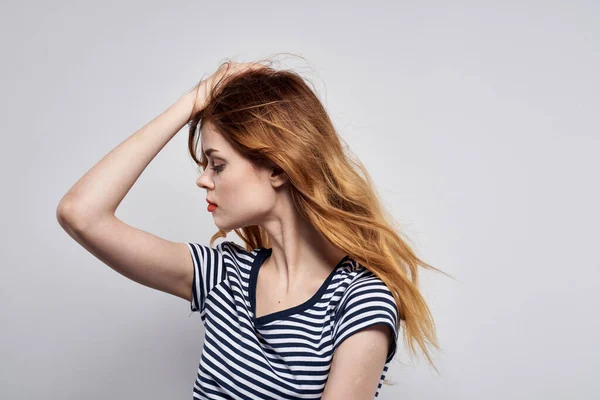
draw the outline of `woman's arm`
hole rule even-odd
[[[152,121],[137,131],[109,153],[95,165],[67,192],[58,205],[56,213],[60,225],[77,242],[97,258],[122,275],[138,283],[182,298],[187,301],[192,301],[193,262],[185,243],[179,243],[164,239],[125,223],[114,215],[116,209],[122,200],[149,163],[177,132],[188,122],[197,93],[193,91],[182,97]]]
[[[137,131],[105,156],[70,189],[61,200],[57,209],[57,217],[60,223],[88,225],[108,215],[114,215],[117,207],[150,162],[168,142],[191,118],[191,114],[204,108],[216,83],[226,76],[232,76],[241,71],[264,68],[261,63],[242,63],[228,62],[223,64],[210,76],[198,84],[165,111]]]
[[[61,226],[75,226],[81,229],[96,223],[104,217],[114,215],[118,206],[149,163],[172,138],[189,120],[195,100],[195,92],[191,91],[180,98],[166,110],[126,139],[105,156],[74,184],[61,200],[57,208],[57,218]]]
[[[143,285],[192,301],[193,262],[186,243],[173,242],[128,225],[115,216],[115,210],[149,163],[178,131],[188,122],[194,112],[203,109],[215,82],[227,73],[234,73],[249,66],[245,64],[225,64],[212,75],[178,100],[165,111],[133,134],[104,157],[76,182],[60,201],[56,211],[57,219],[65,231],[84,248],[119,273]],[[251,69],[259,67],[250,65]]]

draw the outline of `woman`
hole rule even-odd
[[[318,98],[299,75],[291,71],[278,71],[262,61],[254,63],[225,62],[211,75],[105,156],[72,187],[59,204],[56,215],[60,224],[77,242],[116,271],[136,282],[188,300],[192,311],[199,312],[205,327],[205,340],[193,393],[195,398],[258,398],[370,399],[378,395],[396,348],[401,322],[408,351],[414,354],[414,343],[418,344],[433,366],[425,343],[438,348],[432,316],[418,288],[418,266],[438,270],[421,261],[403,240],[389,213],[382,208],[369,176],[360,162],[346,155],[341,139]],[[125,224],[115,216],[115,210],[147,165],[174,135],[185,125],[189,125],[189,152],[201,169],[196,185],[206,190],[208,207],[219,230],[211,239],[210,245],[171,242]],[[214,241],[233,230],[245,242],[245,247],[227,240],[212,248]],[[196,157],[197,142],[201,142],[200,158]]]

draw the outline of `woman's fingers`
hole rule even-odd
[[[259,62],[254,62],[238,63],[231,60],[220,65],[216,71],[205,80],[202,80],[197,89],[196,96],[196,102],[194,110],[201,110],[205,105],[207,100],[210,96],[216,84],[226,77],[230,77],[248,70],[258,70],[267,67]]]

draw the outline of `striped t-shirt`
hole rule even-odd
[[[393,343],[389,350],[375,397],[379,394],[390,363],[396,351],[398,333],[395,325],[399,314],[393,296],[385,284],[369,270],[348,256],[341,259],[317,292],[304,304],[255,318],[256,285],[259,268],[265,259],[271,255],[272,249],[262,247],[249,252],[243,247],[231,241],[224,241],[214,248],[196,243],[187,243],[194,265],[191,312],[199,312],[205,329],[204,343],[193,391],[194,399],[318,399],[322,396],[328,377],[334,351],[346,338],[364,328],[381,323],[389,325],[393,333]]]

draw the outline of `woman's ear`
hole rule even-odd
[[[272,163],[272,167],[271,167],[273,171],[271,175],[271,180],[274,187],[278,187],[282,186],[286,183],[287,183],[289,179],[287,175],[283,170],[282,168],[273,164]]]

